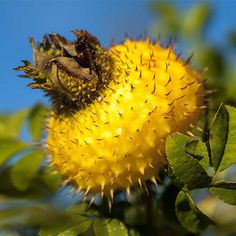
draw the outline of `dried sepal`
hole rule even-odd
[[[37,46],[34,40],[30,37],[30,43],[33,49],[34,55],[34,65],[27,61],[23,61],[24,65],[16,68],[16,70],[26,72],[22,77],[32,78],[34,82],[29,84],[29,87],[41,89],[45,91],[46,95],[50,96],[52,101],[55,112],[60,113],[68,114],[82,108],[91,103],[97,98],[98,98],[101,91],[107,87],[112,78],[112,73],[113,63],[111,58],[105,50],[100,45],[99,41],[93,36],[86,31],[80,30],[74,30],[73,32],[77,38],[73,43],[58,34],[53,34],[45,35],[42,41]]]

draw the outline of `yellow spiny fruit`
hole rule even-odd
[[[143,183],[149,179],[155,180],[159,171],[166,163],[165,154],[165,141],[168,134],[178,131],[183,132],[188,131],[191,125],[195,124],[200,114],[204,94],[202,84],[199,80],[201,75],[189,67],[188,62],[180,59],[174,53],[172,47],[164,48],[159,45],[148,40],[137,41],[127,40],[122,44],[114,46],[107,51],[101,49],[96,38],[83,31],[74,31],[78,38],[72,45],[59,35],[50,35],[53,44],[48,49],[45,44],[43,48],[36,49],[35,43],[31,40],[35,53],[36,70],[27,62],[17,70],[23,70],[36,81],[30,87],[43,88],[50,95],[54,103],[54,110],[49,121],[48,128],[47,148],[51,156],[52,162],[67,181],[72,183],[87,194],[100,194],[112,197],[115,190],[121,189],[129,192],[130,186]],[[51,63],[51,72],[39,70],[41,63],[48,60],[44,67]],[[62,55],[53,61],[53,59],[61,51]],[[83,60],[78,56],[83,52]]]
[[[199,115],[202,98],[202,87],[196,72],[191,70],[184,61],[178,60],[170,48],[165,49],[148,41],[134,41],[126,40],[123,44],[115,46],[108,51],[115,61],[114,80],[104,92],[102,96],[84,109],[80,110],[69,117],[54,115],[50,118],[47,145],[53,161],[60,173],[88,193],[103,193],[107,195],[118,189],[128,189],[132,185],[157,176],[159,170],[165,163],[164,147],[166,137],[169,133],[177,131],[183,132],[188,130],[190,124],[195,123]]]

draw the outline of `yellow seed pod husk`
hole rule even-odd
[[[174,52],[172,47],[163,48],[158,44],[145,40],[135,41],[127,39],[124,43],[111,47],[107,53],[112,58],[114,65],[111,73],[112,79],[106,87],[93,102],[69,115],[62,113],[53,112],[48,122],[48,137],[46,143],[52,161],[59,173],[63,175],[66,180],[72,183],[87,194],[100,194],[112,197],[116,190],[129,191],[131,186],[144,183],[146,180],[158,177],[159,170],[166,164],[165,151],[165,141],[168,134],[175,132],[185,132],[189,130],[191,125],[196,124],[200,114],[204,95],[203,87],[200,80],[201,74],[190,68],[187,62],[180,59]]]

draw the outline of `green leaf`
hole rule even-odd
[[[74,215],[75,216],[67,214],[69,215],[62,221],[58,222],[53,222],[56,224],[49,226],[45,226],[41,228],[40,232],[40,236],[76,236],[79,234],[86,232],[89,228],[91,224],[92,220],[86,217]]]
[[[235,189],[236,191],[236,183],[230,182],[226,182],[223,180],[218,180],[220,181],[216,181],[211,184],[211,187],[216,187],[228,189]]]
[[[88,208],[87,204],[78,204],[66,210],[59,218],[52,221],[53,222],[49,221],[49,224],[43,226],[40,231],[40,236],[73,236],[81,234],[87,231],[90,227],[92,223],[92,217],[96,217],[97,213],[96,211],[88,209]]]
[[[29,115],[29,127],[30,133],[34,141],[40,141],[42,137],[43,131],[45,127],[45,118],[47,117],[48,113],[48,109],[44,106],[40,104],[34,106],[30,112]]]
[[[152,28],[156,34],[162,33],[162,37],[163,35],[168,36],[173,35],[173,33],[179,34],[181,27],[181,23],[179,15],[179,13],[177,10],[176,6],[168,4],[163,1],[162,2],[154,1],[153,1],[152,5],[152,9],[160,18],[154,25]]]
[[[209,160],[207,147],[205,143],[200,140],[192,140],[186,144],[186,152],[196,159],[200,161],[199,162],[206,172],[208,171],[209,164]]]
[[[63,180],[62,176],[57,173],[54,166],[46,166],[42,171],[40,176],[40,180],[41,178],[43,182],[51,192],[55,192],[60,188],[63,181]]]
[[[185,15],[183,20],[182,21],[183,26],[182,24],[183,33],[185,37],[187,36],[193,38],[191,39],[196,39],[197,37],[195,36],[201,36],[201,33],[203,28],[210,16],[210,10],[211,10],[209,6],[205,4],[200,4],[198,5],[194,5],[190,10],[189,8]]]
[[[226,109],[223,105],[221,105],[217,112],[213,121],[212,124],[210,131],[210,137],[209,141],[211,149],[211,152],[212,164],[215,170],[216,171],[217,171],[220,165],[222,158],[224,154],[225,146],[227,141],[228,133],[229,117],[228,113]]]
[[[93,228],[96,236],[128,236],[128,232],[127,229],[123,223],[117,220],[113,219],[114,220],[95,220],[94,225],[93,223]]]
[[[200,211],[196,206],[189,194],[182,191],[180,191],[178,195],[177,195],[175,207],[177,217],[181,224],[187,229],[191,232],[195,233],[199,233],[200,232],[207,228],[209,224],[214,224],[214,222]]]
[[[224,187],[210,187],[209,189],[211,193],[218,197],[218,198],[226,203],[233,205],[236,205],[236,190],[235,185],[233,189],[233,187],[228,189]]]
[[[132,206],[131,206],[126,209],[124,213],[124,222],[128,225],[143,225],[147,224],[147,217],[145,205],[141,204],[137,204]]]
[[[224,154],[219,167],[218,171],[222,171],[226,169],[230,166],[236,162],[236,108],[229,106],[225,106],[226,110],[227,109],[229,117],[228,130],[228,137],[227,142],[225,146]],[[223,126],[221,131],[222,133],[223,131]]]
[[[166,143],[166,152],[169,165],[173,171],[178,180],[186,185],[190,189],[206,187],[211,183],[211,177],[208,176],[206,172],[197,159],[193,158],[192,156],[187,153],[186,148],[187,144],[192,141],[190,137],[179,133],[176,133],[169,136]]]
[[[7,140],[9,141],[0,143],[0,165],[3,165],[4,163],[15,155],[29,147],[29,145],[21,141],[17,140]]]
[[[14,139],[18,137],[24,122],[28,114],[28,110],[23,110],[12,114],[7,115],[3,114],[0,115],[0,140],[3,139]]]
[[[33,179],[36,175],[38,171],[43,158],[45,158],[45,154],[46,153],[41,150],[37,150],[33,152],[25,155],[12,166],[10,170],[10,177],[13,184],[17,189],[23,191],[27,189],[30,185]]]

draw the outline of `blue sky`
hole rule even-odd
[[[0,111],[12,111],[23,108],[29,107],[38,102],[42,102],[47,103],[47,98],[43,98],[43,93],[37,90],[31,90],[26,87],[28,80],[17,77],[17,73],[11,69],[21,64],[20,60],[25,59],[32,60],[32,52],[28,42],[28,37],[33,36],[38,42],[45,33],[57,32],[73,40],[73,36],[70,30],[77,29],[85,29],[98,37],[104,47],[109,47],[112,37],[117,42],[121,41],[126,33],[133,37],[137,37],[149,29],[155,18],[151,12],[149,7],[150,1],[146,0],[76,0],[73,1],[69,0],[52,0],[48,1],[38,0],[17,1],[9,0],[0,0],[0,27],[1,31],[0,44],[0,50],[1,54],[0,63]],[[236,1],[231,0],[216,0],[214,3],[215,16],[211,30],[207,32],[209,39],[221,44],[221,35],[233,27],[236,21]],[[200,1],[175,0],[186,8]]]

